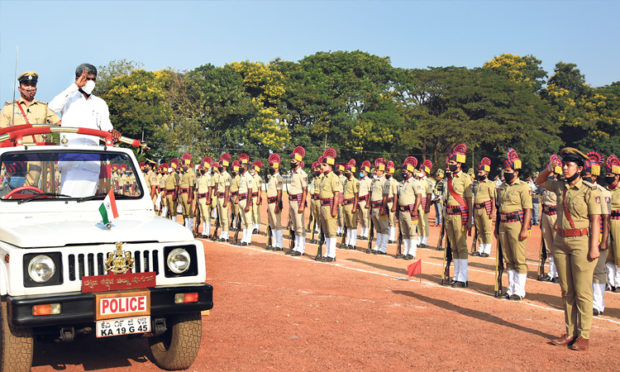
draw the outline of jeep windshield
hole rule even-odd
[[[141,198],[143,194],[143,189],[138,175],[129,155],[118,152],[94,150],[93,151],[79,150],[40,151],[28,150],[20,152],[5,152],[0,158],[2,182],[0,186],[0,198],[4,201],[17,201],[70,200],[82,200],[103,199],[108,192],[113,189],[117,199],[134,199]]]

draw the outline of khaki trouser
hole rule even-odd
[[[597,264],[597,259],[591,262],[587,259],[589,240],[589,236],[569,237],[565,238],[558,236],[554,243],[554,259],[558,272],[558,276],[564,305],[565,315],[566,333],[570,336],[580,336],[589,340],[593,313],[592,281],[594,269]]]
[[[184,218],[193,218],[193,212],[191,209],[191,204],[189,201],[189,194],[186,192],[180,192],[180,200],[182,208],[182,214]]]
[[[366,200],[362,200],[358,202],[358,219],[360,223],[361,228],[368,228],[370,223],[368,210],[366,208],[367,202]]]
[[[320,206],[320,226],[325,238],[337,238],[337,216],[332,218],[331,211],[331,205]]]
[[[424,211],[424,210],[420,205],[418,213],[419,214],[418,225],[418,230],[420,235],[424,237],[430,236],[429,235],[429,227],[428,216]]]
[[[206,203],[207,199],[205,198],[198,198],[198,201],[197,201],[200,212],[201,220],[203,222],[208,222],[210,219],[210,214],[211,210],[210,206]]]
[[[305,236],[304,221],[304,213],[298,213],[299,204],[297,200],[289,200],[289,212],[290,228],[295,231],[296,236]]]
[[[481,244],[492,244],[492,233],[493,235],[492,226],[492,221],[486,212],[485,208],[480,209],[474,209],[474,221],[478,234],[478,238]]]
[[[257,204],[258,198],[259,197],[253,197],[252,200],[253,200],[252,211],[252,220],[254,224],[260,224],[260,205]]]
[[[413,239],[417,238],[417,229],[418,223],[417,218],[413,219],[409,211],[399,211],[399,228],[402,233],[403,239]]]
[[[238,205],[239,209],[239,214],[241,218],[241,223],[242,229],[248,229],[253,227],[253,210],[251,206],[247,212],[245,210],[248,200],[246,199],[242,199],[244,200],[240,200]]]
[[[615,263],[615,266],[620,266],[620,220],[616,220],[610,219],[610,229],[611,243],[608,248],[610,251],[607,258],[607,262]]]
[[[173,219],[176,217],[177,211],[177,200],[173,200],[173,198],[174,194],[167,194],[166,197],[166,205],[168,206],[168,210],[170,215]]]
[[[357,211],[353,214],[353,209],[354,205],[352,202],[351,204],[345,205],[343,209],[344,209],[344,224],[347,229],[352,230],[357,229]]]
[[[557,215],[549,215],[542,212],[541,221],[541,230],[547,253],[547,256],[550,257],[553,253],[552,249],[553,247],[553,243],[555,239],[557,234],[554,228],[557,219]]]
[[[600,255],[598,259],[597,263],[594,269],[593,278],[593,283],[601,284],[605,284],[607,281],[607,272],[605,263],[609,254],[609,247],[608,249],[600,251]]]
[[[463,228],[460,214],[454,215],[447,214],[444,216],[445,230],[452,251],[453,259],[468,259],[467,238],[467,231]]]
[[[388,216],[387,214],[382,216],[380,213],[381,207],[371,207],[371,217],[377,234],[389,234]]]
[[[344,210],[343,205],[341,205],[339,204],[337,208],[338,212],[336,213],[338,214],[337,218],[338,222],[338,226],[342,228],[344,227]]]
[[[503,257],[506,263],[506,270],[514,270],[520,274],[527,274],[527,268],[525,251],[527,239],[519,242],[519,237],[522,227],[522,223],[518,221],[514,222],[504,222],[500,223],[499,238],[502,249]]]
[[[230,217],[229,215],[230,201],[226,207],[223,206],[225,200],[222,196],[222,198],[217,197],[217,210],[219,218],[220,226],[222,232],[226,232],[229,231],[229,226],[230,222],[229,219]]]
[[[282,229],[281,220],[281,210],[276,213],[276,210],[277,202],[272,202],[274,203],[268,203],[268,209],[267,207],[269,226],[270,226],[272,230],[280,230]]]
[[[396,213],[391,212],[393,206],[393,202],[389,202],[387,203],[388,213],[388,226],[391,227],[396,226]]]
[[[311,212],[313,216],[313,219],[315,219],[315,223],[318,228],[320,228],[320,221],[319,223],[320,217],[320,201],[318,200],[312,200],[311,203]],[[315,228],[311,225],[311,229]]]

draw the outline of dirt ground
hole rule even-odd
[[[367,242],[358,240],[358,251],[338,250],[336,263],[320,263],[312,260],[317,247],[308,243],[305,257],[295,257],[265,250],[265,235],[254,235],[254,245],[246,248],[203,240],[207,265],[207,282],[214,286],[214,308],[203,316],[203,335],[201,351],[191,370],[253,371],[258,370],[379,370],[420,368],[431,370],[615,370],[620,356],[620,293],[605,292],[606,312],[593,320],[590,352],[578,352],[548,344],[549,339],[561,335],[564,329],[559,285],[535,280],[541,230],[535,225],[527,247],[529,271],[525,301],[515,302],[493,298],[494,250],[490,258],[470,257],[469,271],[470,287],[462,290],[439,285],[443,254],[434,248],[418,249],[418,258],[422,259],[422,275],[407,279],[406,267],[411,261],[393,258],[397,245],[391,244],[387,256],[364,254]],[[39,344],[36,350],[33,371],[81,370],[147,371],[158,370],[149,360],[145,340],[121,338],[96,341],[90,336],[72,344]],[[439,228],[432,225],[429,244],[434,246],[438,240]],[[262,220],[266,221],[263,204]],[[282,221],[287,221],[286,210]]]

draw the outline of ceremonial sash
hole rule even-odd
[[[463,229],[466,229],[469,215],[469,211],[467,207],[467,205],[464,199],[458,194],[455,191],[452,184],[452,178],[448,178],[448,189],[451,195],[459,204],[461,210],[461,214],[462,224]]]

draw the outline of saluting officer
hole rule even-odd
[[[546,179],[557,164],[551,162],[535,181],[538,185],[555,192],[558,197],[557,237],[554,243],[553,253],[558,271],[564,307],[566,331],[562,336],[551,341],[554,345],[569,345],[570,349],[583,351],[588,349],[593,312],[592,297],[592,280],[599,253],[601,198],[599,190],[595,185],[582,180],[581,175],[587,156],[575,148],[563,148],[560,153],[564,180],[556,181]]]
[[[282,197],[283,179],[279,172],[281,161],[280,157],[277,153],[273,153],[268,157],[269,169],[269,176],[267,184],[266,194],[268,206],[268,222],[271,229],[273,249],[277,250],[283,250],[283,236],[281,220],[282,206]],[[296,255],[301,255],[296,251],[290,253]]]
[[[423,188],[421,184],[414,175],[418,161],[416,157],[410,156],[405,159],[402,165],[402,176],[403,180],[399,183],[397,197],[397,201],[399,212],[399,224],[403,238],[404,246],[403,258],[410,260],[416,258],[417,246],[417,230],[419,214],[418,212],[423,196]]]
[[[357,231],[357,213],[358,203],[359,181],[355,178],[354,174],[356,170],[356,162],[354,159],[350,159],[346,166],[345,177],[345,182],[343,187],[344,221],[347,232],[344,246],[340,248],[349,249],[356,249]]]
[[[210,167],[213,159],[207,156],[202,159],[200,170],[200,175],[196,184],[196,198],[199,210],[200,210],[201,221],[203,225],[202,237],[204,238],[210,236],[210,215],[211,195],[210,191],[211,187],[211,181]]]
[[[184,219],[184,226],[191,231],[193,226],[193,212],[191,207],[193,203],[193,198],[195,183],[195,175],[192,168],[191,155],[187,153],[182,155],[182,165],[183,173],[180,180],[179,187],[179,195],[182,208],[182,212]]]
[[[219,163],[219,176],[217,182],[217,186],[216,190],[217,194],[217,204],[220,227],[220,232],[219,241],[229,241],[229,220],[230,188],[232,180],[230,175],[227,171],[227,169],[230,165],[231,157],[228,153],[224,153],[220,156]]]
[[[587,153],[589,160],[584,162],[584,169],[582,175],[583,180],[596,186],[601,196],[601,210],[600,225],[601,237],[599,247],[600,255],[594,270],[593,279],[593,314],[597,316],[603,314],[605,306],[604,297],[607,275],[605,262],[608,256],[609,225],[611,205],[611,192],[597,183],[598,177],[600,174],[600,169],[604,159],[602,155],[598,152],[593,151]]]
[[[557,283],[558,279],[558,275],[553,256],[553,243],[556,237],[556,232],[554,228],[557,218],[557,197],[555,192],[543,189],[542,196],[542,212],[541,221],[541,233],[549,263],[549,273],[537,279],[544,281],[548,281]],[[556,165],[553,172],[549,174],[548,178],[555,180],[562,174],[562,168],[558,165]],[[553,154],[552,159],[557,157],[557,155]],[[559,157],[557,162],[559,165]]]
[[[371,253],[387,254],[389,226],[388,225],[388,216],[387,201],[390,189],[390,186],[385,177],[385,172],[387,163],[385,159],[378,157],[375,161],[375,173],[376,177],[372,181],[370,189],[370,201],[365,208],[371,209],[371,214],[372,222],[375,228],[376,234],[376,246]]]
[[[253,195],[252,193],[253,200],[252,211],[254,227],[254,231],[253,232],[258,234],[260,231],[260,206],[262,203],[262,190],[264,182],[260,174],[263,165],[262,161],[258,160],[252,164],[250,175],[251,174],[254,182],[253,187]]]
[[[454,274],[452,286],[463,287],[468,286],[468,261],[467,234],[470,227],[469,219],[473,217],[469,215],[472,203],[471,177],[466,174],[462,171],[462,165],[466,160],[466,152],[467,148],[465,144],[460,144],[455,147],[447,159],[448,167],[449,171],[447,180],[446,201],[446,206],[447,216],[444,216],[445,231],[451,247],[454,264]]]
[[[306,196],[307,197],[308,178],[306,173],[303,169],[303,159],[305,155],[305,149],[300,146],[296,146],[291,154],[291,158],[290,163],[292,172],[291,179],[288,189],[289,207],[289,223],[292,229],[295,233],[295,239],[294,250],[303,255],[305,248],[305,232],[304,225],[305,221],[304,217]]]
[[[239,200],[239,209],[243,231],[243,237],[241,241],[241,244],[246,246],[251,244],[253,229],[253,212],[252,208],[253,202],[253,193],[254,181],[248,170],[249,162],[249,157],[246,153],[239,156],[240,168],[239,170],[240,174],[239,192],[238,196]]]
[[[342,187],[338,177],[332,172],[337,154],[333,148],[329,148],[324,151],[322,164],[323,174],[319,188],[320,190],[320,198],[321,206],[320,213],[321,229],[325,237],[326,249],[326,254],[322,261],[329,262],[335,261],[336,253],[338,204],[339,196],[342,191]]]
[[[611,290],[615,292],[620,286],[620,188],[618,187],[620,178],[620,159],[615,155],[610,155],[607,160],[606,165],[606,179],[607,187],[611,194],[611,203],[610,226],[611,243],[606,265],[608,270],[609,286]]]
[[[394,178],[395,169],[395,165],[393,161],[387,161],[387,170],[385,176],[387,185],[389,186],[389,190],[387,202],[388,214],[388,243],[394,243],[395,241],[396,227],[397,223],[396,218],[396,213],[397,203],[396,205],[395,200],[398,190],[398,182]]]
[[[358,205],[359,214],[358,218],[360,222],[361,231],[360,240],[367,240],[369,231],[368,230],[370,223],[368,209],[367,205],[369,205],[369,194],[372,181],[370,177],[371,164],[369,160],[364,160],[360,169],[360,173]]]
[[[423,189],[421,204],[422,209],[418,221],[418,229],[419,233],[418,244],[421,248],[426,248],[428,243],[428,237],[430,233],[429,226],[428,216],[430,212],[431,200],[434,185],[432,181],[428,176],[430,173],[433,165],[431,161],[427,159],[419,166],[419,181]]]
[[[531,189],[529,185],[519,179],[519,173],[522,165],[517,153],[514,149],[510,148],[507,153],[503,171],[505,180],[498,193],[498,200],[500,216],[499,224],[499,238],[508,276],[509,284],[506,294],[507,299],[520,301],[525,297],[525,288],[527,276],[526,250],[526,241],[529,235],[532,205]]]
[[[166,203],[168,207],[169,216],[172,220],[176,221],[177,208],[178,198],[178,188],[180,181],[180,177],[177,171],[179,165],[179,161],[177,158],[173,158],[170,162],[170,166],[168,170],[169,174],[166,180]]]
[[[474,220],[480,242],[478,250],[472,254],[475,256],[489,257],[491,250],[493,230],[492,223],[492,219],[496,196],[496,188],[494,183],[487,178],[490,171],[491,161],[488,157],[483,158],[478,166],[477,182],[477,186],[473,193],[475,195],[474,204]]]

